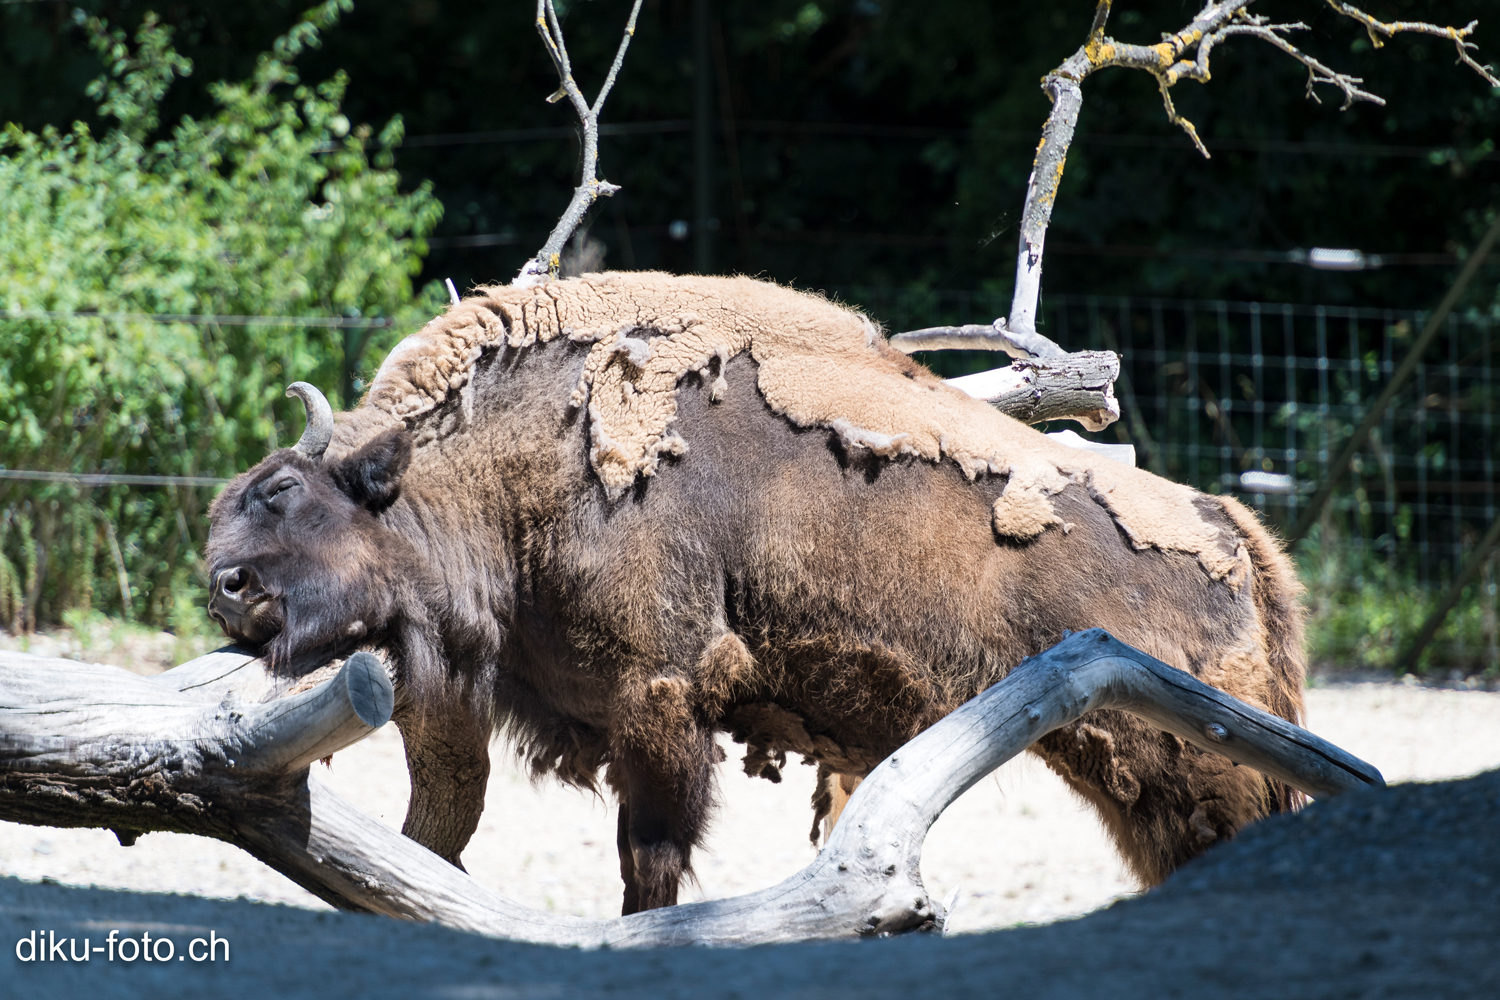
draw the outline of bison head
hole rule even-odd
[[[206,557],[212,585],[208,611],[232,640],[265,650],[273,665],[284,669],[314,658],[340,654],[383,628],[391,617],[402,540],[376,517],[394,501],[411,455],[411,438],[402,430],[386,432],[339,460],[327,461],[323,455],[333,435],[333,412],[321,392],[301,381],[286,391],[303,399],[309,417],[305,432],[295,447],[279,450],[233,480],[212,504]]]

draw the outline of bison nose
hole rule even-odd
[[[217,577],[217,589],[226,596],[237,597],[249,586],[254,577],[253,572],[246,567],[234,567],[220,572]]]
[[[258,645],[270,640],[280,630],[280,620],[272,596],[264,588],[255,571],[246,566],[235,566],[218,571],[213,576],[212,592],[208,606],[209,615],[220,623],[227,635],[236,640]]]
[[[255,589],[255,573],[247,567],[232,567],[218,572],[215,581],[215,589],[224,596],[237,601],[244,601]]]
[[[210,614],[222,618],[226,618],[244,614],[253,606],[264,600],[268,595],[261,585],[257,575],[250,567],[237,566],[221,570],[215,574],[209,608]]]

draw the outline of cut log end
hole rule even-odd
[[[381,727],[390,721],[394,706],[394,687],[383,663],[373,654],[359,651],[349,658],[344,667],[345,684],[351,708],[360,721],[373,730]]]
[[[1090,431],[1102,430],[1120,418],[1120,408],[1112,387],[1120,372],[1120,356],[1108,351],[1095,352],[1090,351],[1064,355],[1058,357],[1016,360],[1011,366],[946,380],[949,384],[976,398],[983,399],[1007,415],[1029,425],[1064,419],[1075,420]]]

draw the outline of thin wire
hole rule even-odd
[[[0,312],[0,320],[39,319],[94,319],[104,321],[174,323],[205,325],[240,326],[303,326],[340,329],[388,328],[396,325],[396,320],[384,317],[272,316],[192,314],[106,313],[86,311],[15,310]]]
[[[1057,255],[1138,257],[1143,258],[1186,258],[1247,263],[1291,264],[1308,267],[1308,252],[1304,250],[1283,251],[1246,248],[1162,248],[1140,245],[1089,244],[1049,241],[1047,251]],[[978,238],[942,234],[855,232],[820,230],[751,230],[756,239],[772,242],[838,245],[850,243],[878,246],[968,246]],[[527,241],[524,234],[505,232],[427,238],[428,246],[434,250],[456,250],[517,245]],[[1364,255],[1368,263],[1360,270],[1372,270],[1388,266],[1449,266],[1459,262],[1457,255],[1450,253],[1371,253]],[[667,225],[627,227],[629,233],[660,234],[670,232]]]
[[[984,131],[926,126],[892,126],[856,123],[752,120],[734,123],[741,131],[839,137],[925,140],[944,138],[996,142],[1035,143],[1036,134],[1017,130]],[[1262,152],[1334,157],[1423,158],[1455,152],[1452,146],[1437,147],[1263,139],[1209,138],[1213,148],[1224,151]],[[406,136],[397,148],[425,148],[458,145],[511,143],[575,137],[577,129],[571,126],[542,127]],[[1174,137],[1127,134],[1096,133],[1078,136],[1075,142],[1088,145],[1142,148],[1189,148],[1189,144]],[[670,120],[601,124],[600,136],[685,133],[691,130],[690,120]],[[1478,160],[1500,160],[1500,153],[1489,153]],[[319,152],[343,148],[338,144],[329,144]]]
[[[80,474],[35,470],[16,470],[0,468],[0,479],[28,481],[57,482],[86,487],[117,485],[176,486],[220,486],[228,483],[228,479],[212,477],[100,473],[96,474]]]

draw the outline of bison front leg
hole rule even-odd
[[[621,802],[617,839],[625,888],[622,915],[675,904],[682,876],[691,873],[691,852],[701,839],[713,799],[713,766],[718,758],[711,730],[695,721],[688,702],[689,683],[677,678],[658,677],[646,683],[636,697],[622,696],[617,706],[615,731],[612,737],[614,760],[608,777]]]
[[[460,855],[477,827],[483,809],[490,767],[489,746],[491,731],[488,723],[463,713],[437,719],[411,711],[398,711],[395,719],[403,738],[412,791],[402,833],[463,870]]]

